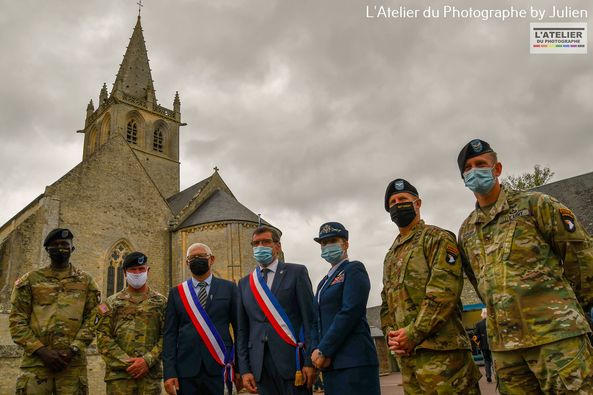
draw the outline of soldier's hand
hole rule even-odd
[[[395,352],[398,348],[399,350],[399,344],[395,338],[397,334],[397,332],[395,331],[389,331],[388,334],[388,346],[390,350]]]
[[[253,394],[257,394],[257,388],[255,379],[253,374],[251,373],[247,373],[242,376],[243,386],[248,392]]]
[[[63,349],[58,351],[59,354],[66,363],[69,364],[74,356],[74,353],[69,349]]]
[[[56,372],[62,371],[68,365],[68,361],[64,360],[60,355],[58,351],[52,349],[46,346],[36,350],[34,354],[38,356],[42,360],[46,367]]]
[[[179,390],[179,385],[178,378],[171,378],[166,380],[164,384],[165,388],[165,391],[170,395],[176,395],[178,390]]]
[[[132,364],[125,370],[135,379],[139,379],[145,376],[149,371],[148,365],[144,359],[145,358],[131,358],[126,361]]]
[[[400,355],[409,356],[412,352],[415,346],[415,344],[408,338],[406,330],[403,328],[396,331],[394,338],[394,342],[397,343],[397,347],[393,350]]]
[[[240,392],[243,387],[243,384],[241,375],[238,373],[236,373],[233,381],[234,381],[235,386],[238,394],[239,391]]]

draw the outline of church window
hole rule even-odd
[[[109,265],[107,269],[107,296],[110,296],[117,292],[122,291],[125,285],[123,267],[123,259],[129,254],[130,250],[126,243],[122,242],[119,242],[112,251],[109,257]]]
[[[136,120],[132,120],[128,122],[127,127],[127,139],[128,143],[133,144],[138,144],[138,128]]]
[[[160,127],[154,131],[153,140],[153,149],[154,151],[163,152],[163,133]]]

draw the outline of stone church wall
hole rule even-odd
[[[154,288],[163,293],[167,291],[167,265],[169,254],[168,220],[171,214],[168,207],[122,137],[118,136],[107,143],[97,152],[80,164],[54,184],[47,188],[46,194],[60,200],[59,225],[70,228],[75,235],[74,244],[76,248],[72,257],[72,262],[91,274],[100,286],[104,297],[106,290],[107,268],[112,249],[119,241],[124,240],[131,250],[140,250],[148,256],[151,269],[151,282]]]

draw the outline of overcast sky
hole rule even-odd
[[[341,221],[350,231],[350,258],[364,261],[373,281],[369,305],[380,304],[382,261],[398,231],[383,208],[384,187],[394,178],[404,177],[417,187],[423,200],[422,213],[425,221],[455,231],[473,207],[474,197],[463,185],[455,162],[459,149],[472,138],[479,137],[491,143],[504,166],[503,174],[520,174],[539,164],[550,167],[558,180],[593,171],[593,50],[587,55],[529,55],[529,18],[505,21],[470,19],[427,19],[366,18],[366,5],[415,8],[453,6],[464,8],[537,7],[551,12],[552,6],[588,10],[589,19],[564,21],[590,22],[593,6],[588,0],[528,1],[362,1],[170,0],[166,1],[144,0],[142,23],[159,104],[171,109],[175,90],[180,93],[182,120],[189,125],[181,129],[181,188],[210,176],[215,165],[240,202],[284,231],[283,246],[288,261],[307,264],[315,287],[330,266],[319,258],[319,247],[312,239],[323,221]],[[86,106],[91,97],[96,104],[103,81],[111,88],[136,21],[137,6],[133,0],[67,1],[0,0],[1,137],[0,224],[6,221],[81,160],[83,136],[74,132],[83,128]]]

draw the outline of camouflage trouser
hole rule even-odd
[[[469,350],[462,350],[440,351],[424,349],[418,349],[410,357],[398,357],[398,362],[402,372],[403,385],[405,394],[413,395],[420,394],[480,394],[478,382],[482,374],[473,362],[473,358]]]
[[[106,382],[106,391],[107,395],[160,395],[162,390],[162,380],[146,377],[140,380],[128,379],[111,380]]]
[[[587,336],[583,335],[535,347],[511,351],[499,352],[492,352],[496,371],[499,390],[501,394],[593,394],[593,350]]]
[[[37,367],[21,368],[22,374],[17,378],[16,387],[16,395],[43,395],[47,394],[62,395],[88,395],[87,372],[87,366],[72,366],[60,372],[56,372],[44,367]]]

